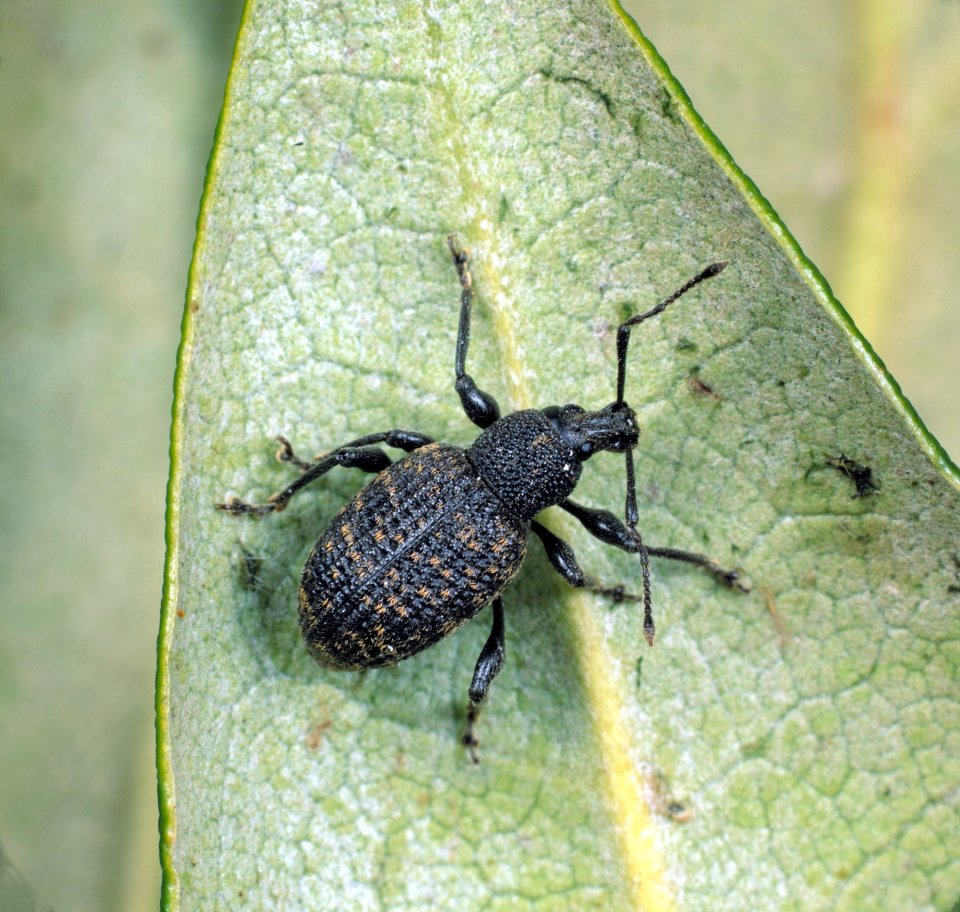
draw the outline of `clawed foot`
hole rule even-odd
[[[716,580],[729,589],[747,593],[751,591],[749,587],[740,581],[741,573],[740,569],[725,570],[715,565],[706,568]]]
[[[277,451],[276,456],[278,461],[289,463],[304,471],[312,467],[313,462],[303,460],[297,457],[288,439],[283,436],[278,436],[277,441],[281,444],[281,448]]]
[[[215,504],[216,508],[232,515],[264,515],[273,512],[281,512],[287,504],[277,504],[270,501],[264,504],[249,504],[240,500],[233,496],[229,496],[225,502]]]
[[[467,729],[460,739],[463,746],[467,748],[469,754],[471,759],[474,764],[479,764],[479,758],[475,749],[479,746],[479,742],[474,734],[474,727],[479,714],[479,707],[472,703],[468,711],[467,724]]]

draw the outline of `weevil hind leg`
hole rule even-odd
[[[502,599],[499,595],[492,603],[493,617],[492,629],[477,661],[469,691],[469,704],[467,718],[467,728],[461,740],[463,745],[467,747],[473,762],[478,764],[479,760],[476,752],[479,742],[475,735],[475,727],[491,684],[502,669],[505,655],[505,630]]]

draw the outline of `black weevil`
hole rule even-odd
[[[626,357],[631,327],[661,312],[697,284],[720,273],[727,263],[712,264],[651,310],[631,317],[618,327],[616,400],[597,412],[572,404],[520,411],[503,417],[494,396],[479,389],[465,369],[473,294],[468,254],[451,235],[448,244],[462,289],[455,361],[456,389],[467,417],[484,431],[467,450],[437,441],[419,432],[394,429],[361,437],[311,461],[300,460],[283,437],[278,457],[302,470],[297,480],[259,506],[231,498],[217,507],[234,514],[263,514],[282,511],[295,494],[337,465],[378,474],[337,515],[316,543],[304,566],[299,593],[300,628],[310,654],[323,666],[358,670],[397,664],[452,633],[492,601],[493,625],[475,668],[469,691],[468,727],[463,741],[476,761],[474,727],[481,705],[504,660],[504,621],[501,593],[523,564],[530,530],[540,538],[552,566],[571,585],[644,602],[644,635],[651,646],[654,638],[648,559],[651,555],[701,566],[728,587],[741,589],[737,571],[726,571],[700,554],[645,545],[635,527],[638,519],[632,451],[640,435],[636,415],[624,399]],[[554,504],[572,515],[597,539],[639,556],[643,583],[642,597],[588,583],[570,546],[533,518]],[[626,453],[626,523],[607,510],[588,508],[569,499],[579,480],[583,461],[603,449]],[[405,450],[408,455],[394,463],[377,443]]]

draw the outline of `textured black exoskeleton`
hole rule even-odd
[[[644,632],[650,646],[654,639],[648,556],[684,561],[704,568],[728,587],[740,588],[737,571],[725,571],[702,555],[645,545],[636,530],[637,510],[632,452],[640,432],[635,413],[624,400],[626,356],[631,327],[658,314],[694,286],[720,272],[726,263],[713,263],[654,308],[627,320],[618,328],[616,400],[597,412],[572,404],[518,412],[502,417],[495,397],[479,389],[465,369],[473,294],[468,254],[452,236],[447,240],[462,288],[455,362],[456,388],[467,417],[484,431],[467,450],[435,441],[420,433],[397,429],[366,435],[311,461],[300,460],[284,437],[277,457],[301,469],[301,477],[263,504],[254,506],[232,498],[218,507],[234,514],[280,512],[300,489],[338,465],[378,473],[336,516],[307,558],[299,592],[300,626],[308,650],[320,664],[345,669],[364,669],[394,664],[438,642],[492,603],[493,628],[478,660],[469,691],[468,728],[463,740],[475,757],[474,724],[491,683],[501,669],[504,657],[504,623],[501,593],[523,563],[531,530],[541,541],[552,565],[571,586],[591,588],[620,599],[644,601]],[[596,538],[639,557],[643,584],[642,597],[588,583],[569,545],[535,520],[536,515],[554,504],[571,514]],[[607,511],[583,506],[569,499],[579,481],[583,461],[603,449],[626,453],[626,523]],[[376,443],[402,449],[409,454],[394,464]]]

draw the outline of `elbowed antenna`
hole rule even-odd
[[[720,261],[710,265],[649,311],[633,316],[620,325],[617,332],[617,378],[616,403],[624,403],[626,358],[631,328],[647,319],[659,314],[690,290],[702,282],[719,274],[728,265],[728,261]],[[626,521],[631,528],[635,528],[638,518],[637,510],[632,447],[628,447],[625,453],[627,488],[625,512]]]
[[[656,316],[694,287],[702,282],[719,274],[728,265],[728,261],[721,261],[711,264],[662,301],[649,311],[631,317],[619,326],[617,333],[617,379],[616,402],[624,402],[624,397],[626,358],[631,328],[649,318]]]
[[[663,312],[667,307],[700,283],[719,274],[728,265],[728,261],[720,261],[711,264],[650,310],[629,318],[617,328],[617,374],[616,403],[624,404],[626,357],[632,327]],[[625,521],[636,537],[641,564],[644,594],[644,634],[649,645],[653,646],[655,631],[650,593],[648,553],[636,528],[638,518],[633,447],[629,445],[625,451],[626,487]]]

